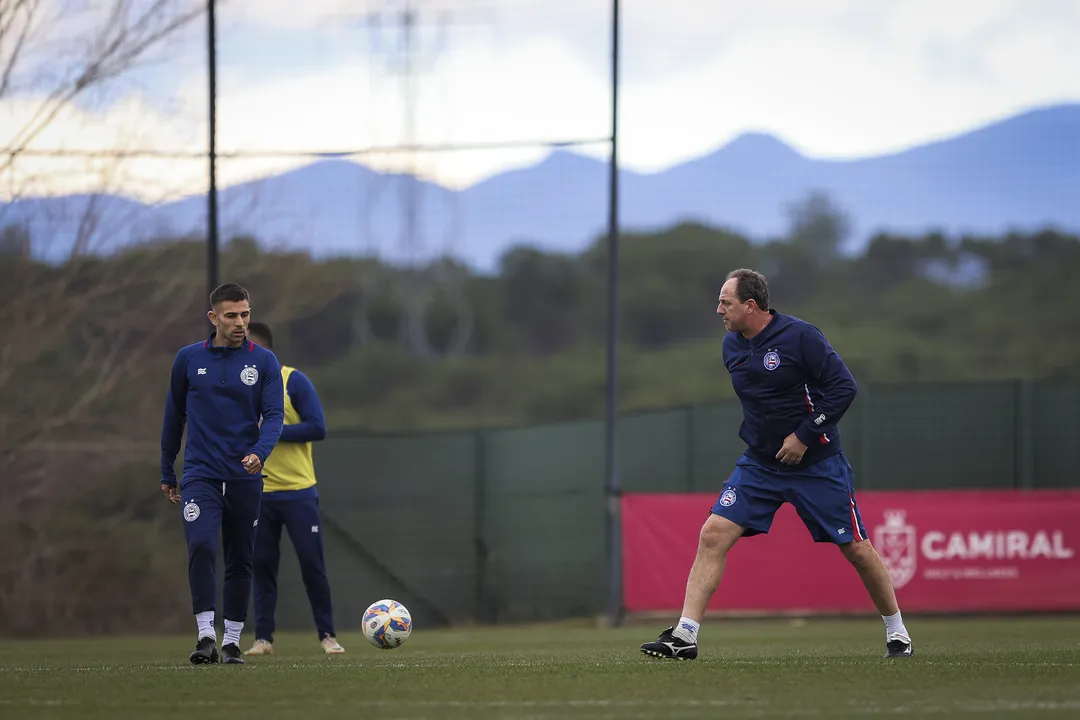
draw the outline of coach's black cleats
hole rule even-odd
[[[643,644],[640,648],[642,653],[653,657],[669,659],[686,660],[696,659],[698,652],[698,647],[696,643],[689,643],[673,635],[674,627],[670,627],[661,633],[657,640]]]
[[[226,664],[244,664],[245,662],[242,656],[240,649],[237,644],[231,643],[223,645],[221,650],[222,662]]]
[[[199,639],[196,650],[190,654],[189,660],[194,665],[216,663],[220,660],[215,638],[204,637]]]
[[[913,645],[910,639],[899,635],[889,635],[886,647],[887,651],[883,658],[903,658],[910,657],[914,654]]]

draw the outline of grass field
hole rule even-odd
[[[916,656],[908,660],[882,660],[884,633],[881,621],[715,621],[702,628],[702,654],[695,662],[654,660],[639,654],[637,645],[656,636],[662,624],[602,630],[582,622],[500,629],[417,631],[405,646],[392,651],[378,651],[353,634],[340,637],[348,652],[344,656],[324,657],[311,632],[279,636],[274,657],[250,659],[246,666],[190,666],[186,660],[195,636],[0,643],[0,718],[314,718],[518,718],[565,720],[576,718],[837,718],[898,715],[912,717],[1080,717],[1080,618],[1033,619],[911,619],[908,624],[915,638]]]

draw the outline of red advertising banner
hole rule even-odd
[[[868,536],[889,568],[903,612],[1040,611],[1080,610],[1080,491],[975,491],[865,492],[856,497]],[[723,582],[709,605],[709,612],[756,613],[874,613],[874,608],[855,570],[832,544],[814,543],[792,506],[784,505],[777,513],[769,534],[741,538],[729,554]],[[627,612],[680,612],[688,573],[695,555],[699,530],[715,501],[717,494],[631,494],[622,497],[622,526],[624,601]]]

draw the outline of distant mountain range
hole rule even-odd
[[[624,230],[655,230],[686,220],[731,228],[759,241],[784,234],[787,224],[785,207],[814,189],[825,191],[850,216],[855,250],[875,231],[994,234],[1049,226],[1080,232],[1080,104],[1066,104],[1030,111],[958,136],[889,155],[843,161],[808,159],[769,134],[744,134],[715,152],[650,175],[623,170],[620,175],[621,225]],[[607,229],[607,162],[557,150],[535,166],[505,172],[458,192],[404,175],[382,174],[350,161],[326,160],[275,176],[220,190],[222,238],[248,234],[267,244],[306,249],[316,256],[377,252],[389,260],[420,259],[447,252],[482,270],[491,270],[509,245],[525,241],[548,250],[577,252]],[[50,198],[30,198],[0,207],[0,224],[23,224],[29,229],[36,255],[53,259],[67,253],[82,231],[87,246],[109,249],[165,235],[205,236],[206,198],[202,194],[159,206],[147,206],[124,197],[74,195]],[[412,221],[402,209],[410,193],[418,200]],[[412,248],[403,229],[414,223],[420,242]],[[90,214],[93,225],[81,221]]]

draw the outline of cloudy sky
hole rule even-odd
[[[843,158],[886,153],[966,130],[1034,107],[1080,100],[1080,0],[623,0],[623,71],[620,155],[625,167],[652,172],[716,149],[745,131],[769,131],[809,156]],[[419,67],[415,140],[423,145],[604,138],[609,134],[610,1],[601,0],[412,0],[427,27],[418,33]],[[408,139],[402,80],[389,72],[402,34],[389,28],[373,29],[382,9],[402,7],[402,0],[222,0],[219,12],[218,151],[317,151],[395,145]],[[205,19],[200,19],[147,66],[62,112],[31,148],[134,149],[197,153],[205,150],[207,137]],[[162,158],[124,161],[24,157],[3,174],[4,193],[17,184],[41,193],[105,187],[138,196],[203,191],[206,161]],[[539,147],[402,156],[369,156],[364,161],[381,168],[410,167],[448,186],[463,187],[506,169],[536,163],[548,150]],[[0,140],[8,148],[41,103],[41,86],[27,83],[0,95]],[[218,181],[226,185],[307,162],[304,158],[223,159]],[[47,0],[85,8],[64,26],[69,36],[92,35],[109,0]],[[603,157],[607,146],[594,144],[581,151]]]

